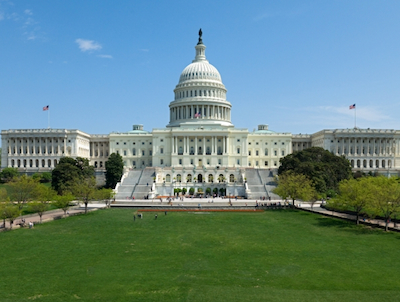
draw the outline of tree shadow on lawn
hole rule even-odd
[[[375,234],[389,234],[392,232],[385,232],[381,229],[376,227],[360,224],[356,226],[355,221],[350,221],[336,218],[324,217],[317,217],[316,220],[316,225],[322,227],[330,227],[339,229],[359,235],[368,234],[368,235]],[[396,236],[399,240],[400,236]]]

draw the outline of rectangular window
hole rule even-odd
[[[274,154],[276,157],[277,155],[277,151],[275,149]]]
[[[136,164],[136,162],[134,161],[132,161],[132,166],[135,166]]]
[[[149,155],[152,156],[152,150],[149,150]]]
[[[145,156],[145,150],[142,150],[142,156]]]
[[[251,156],[251,152],[250,149],[248,153],[249,155],[250,156]]]
[[[268,161],[265,161],[265,166],[268,166]]]
[[[190,162],[191,165],[193,165],[193,159],[191,159]]]
[[[265,149],[265,156],[268,156],[268,149]]]
[[[260,165],[259,164],[258,160],[257,162],[256,160],[256,166]]]
[[[123,153],[124,153],[124,155],[125,157],[127,153],[125,149]]]
[[[179,159],[179,165],[182,165],[182,159]]]
[[[221,165],[222,163],[221,159],[218,159],[218,164]]]
[[[237,165],[240,165],[240,159],[237,159]]]
[[[285,155],[285,151],[281,151],[281,155],[284,156]]]
[[[160,148],[160,153],[163,154],[163,148]]]
[[[237,148],[237,154],[240,154],[240,148]]]
[[[163,165],[164,163],[163,159],[160,159],[160,164]]]
[[[256,151],[256,156],[258,156],[259,155],[259,151],[257,149]]]

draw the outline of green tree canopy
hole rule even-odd
[[[123,160],[121,155],[116,153],[112,153],[109,157],[105,164],[106,172],[106,187],[109,188],[115,188],[116,185],[120,180],[123,174]]]
[[[313,199],[318,195],[313,185],[311,180],[308,179],[305,175],[301,174],[297,174],[292,171],[288,171],[279,175],[278,182],[278,186],[272,191],[283,199],[287,199],[288,198],[292,199],[293,205],[295,200],[299,199],[305,201],[309,201]]]
[[[75,159],[68,157],[61,158],[57,167],[53,169],[52,174],[52,188],[57,191],[58,194],[62,195],[71,190],[72,186],[77,182],[86,178],[90,178],[94,176],[94,167],[89,165],[89,160],[85,159],[79,157]]]
[[[13,178],[18,176],[19,175],[18,170],[19,169],[15,168],[7,167],[8,168],[4,168],[0,173],[0,179],[4,182],[10,182]]]
[[[35,198],[37,193],[36,190],[39,184],[37,180],[36,180],[31,177],[25,175],[21,175],[20,177],[15,178],[9,183],[9,187],[11,192],[11,200],[17,202],[20,210],[22,209],[23,204],[29,202]]]
[[[280,175],[285,172],[292,171],[297,174],[302,174],[312,181],[313,184],[318,193],[325,193],[330,190],[334,190],[337,191],[339,182],[344,179],[349,179],[351,176],[351,167],[349,161],[344,157],[337,156],[322,148],[318,147],[313,147],[290,154],[280,159],[280,166],[277,173]]]
[[[356,212],[356,224],[359,224],[359,218],[361,214],[366,213],[371,206],[373,196],[371,190],[371,182],[369,178],[361,178],[357,179],[342,180],[339,184],[339,194],[334,198],[328,201],[328,206],[335,208],[348,210]]]
[[[85,215],[87,212],[87,207],[88,203],[95,199],[96,199],[96,182],[94,177],[90,177],[92,178],[87,178],[77,181],[72,187],[72,191],[75,196],[76,196],[77,200],[82,201],[85,205]]]
[[[72,201],[76,198],[71,194],[69,193],[65,195],[56,195],[54,199],[56,199],[51,203],[58,208],[62,209],[64,211],[64,215],[66,215],[66,213],[69,208],[71,201]]]

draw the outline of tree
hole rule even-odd
[[[89,160],[79,157],[75,159],[68,157],[61,158],[57,167],[53,169],[52,174],[52,188],[57,191],[58,195],[64,195],[67,191],[71,191],[72,186],[77,182],[82,179],[94,177],[94,167],[89,165]]]
[[[317,195],[317,193],[312,183],[305,175],[301,174],[297,174],[291,171],[289,171],[279,175],[278,182],[278,186],[272,191],[283,199],[291,198],[294,206],[294,200],[299,199],[305,201],[310,200]]]
[[[64,212],[64,216],[65,216],[67,211],[69,208],[71,201],[73,201],[75,198],[71,193],[64,195],[56,195],[54,199],[56,199],[51,203],[58,208],[62,209]]]
[[[40,218],[40,223],[42,223],[42,216],[45,211],[49,208],[49,206],[47,202],[35,201],[30,203],[29,202],[29,207],[30,211],[31,211],[38,214]]]
[[[189,190],[189,195],[193,195],[195,190],[192,186]]]
[[[40,218],[40,223],[42,223],[42,216],[44,212],[48,210],[49,206],[49,202],[53,199],[56,194],[56,192],[47,186],[46,186],[42,184],[38,184],[35,188],[33,194],[33,195],[36,200],[36,201],[29,203],[29,209],[33,212],[38,213],[38,214]]]
[[[10,182],[11,180],[19,175],[18,170],[19,169],[15,168],[7,167],[8,168],[4,168],[0,174],[0,179],[4,182]]]
[[[5,226],[5,220],[8,219],[9,219],[10,225],[10,229],[12,229],[12,226],[15,219],[16,218],[20,215],[20,211],[18,206],[13,204],[14,203],[9,203],[2,206],[1,217],[4,221],[4,228]]]
[[[10,189],[11,193],[11,200],[16,201],[18,204],[19,209],[21,210],[24,204],[33,199],[36,195],[36,190],[38,185],[39,185],[37,180],[35,180],[31,177],[25,176],[27,175],[21,175],[21,176],[13,179],[9,184]]]
[[[114,195],[114,191],[112,189],[102,188],[102,189],[95,191],[95,199],[101,201],[105,202],[107,208],[109,206],[110,202],[113,199]]]
[[[400,187],[398,178],[387,178],[383,176],[379,177],[368,177],[371,184],[372,203],[372,207],[374,214],[382,216],[385,221],[385,231],[388,231],[389,220],[400,213]]]
[[[121,155],[116,153],[112,153],[109,157],[105,164],[106,172],[106,187],[109,188],[115,188],[116,185],[120,180],[123,174],[123,167],[124,165],[123,160]]]
[[[339,182],[344,179],[349,179],[351,176],[351,167],[349,161],[343,156],[336,156],[328,151],[318,147],[313,147],[290,154],[280,159],[280,166],[277,173],[280,175],[285,172],[292,171],[297,174],[304,174],[313,184],[318,193],[325,193],[329,190],[333,190],[337,191]]]
[[[362,213],[366,213],[372,202],[371,188],[370,184],[371,182],[369,178],[362,177],[357,179],[342,180],[339,184],[339,195],[335,198],[331,199],[328,203],[331,207],[336,208],[354,211],[356,214],[356,224],[359,224],[359,218]]]
[[[52,173],[50,172],[44,172],[42,173],[34,173],[32,176],[33,179],[37,180],[42,183],[47,183],[51,182],[52,178]]]
[[[90,177],[92,178],[87,178],[79,181],[74,184],[72,188],[72,191],[78,200],[82,201],[85,205],[85,215],[87,212],[87,206],[89,202],[95,199],[96,186],[96,182],[94,177]]]
[[[183,188],[182,191],[182,192],[184,196],[187,192],[187,188]]]

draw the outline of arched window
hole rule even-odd
[[[181,182],[181,174],[177,174],[177,177],[176,178],[177,182]]]
[[[382,168],[385,168],[386,165],[384,164],[386,164],[385,160],[382,160]]]
[[[357,160],[357,168],[360,168],[360,160]]]
[[[39,161],[40,160],[36,159],[35,166],[38,167],[39,167]]]
[[[48,163],[48,167],[51,167],[51,160],[49,158]]]
[[[235,178],[233,174],[230,174],[230,176],[229,180],[231,183],[235,181]]]
[[[192,175],[190,174],[188,174],[186,178],[187,182],[192,182]]]
[[[218,178],[218,180],[220,183],[224,181],[224,177],[223,174],[220,174]]]
[[[30,165],[29,163],[30,167],[33,167],[33,161],[34,160],[30,159]]]
[[[354,160],[351,160],[351,167],[354,168]]]
[[[45,161],[46,160],[42,159],[42,167],[45,167]]]
[[[365,160],[363,160],[363,167],[366,168],[367,166],[367,161]]]
[[[379,168],[379,160],[376,160],[376,168]]]
[[[96,160],[94,163],[94,167],[97,168],[98,164]]]
[[[166,182],[171,182],[171,178],[170,174],[167,174],[166,177]]]
[[[209,183],[213,183],[213,176],[214,175],[210,174],[208,176],[208,181]]]
[[[369,163],[369,167],[372,168],[373,168],[373,160],[370,160]]]

